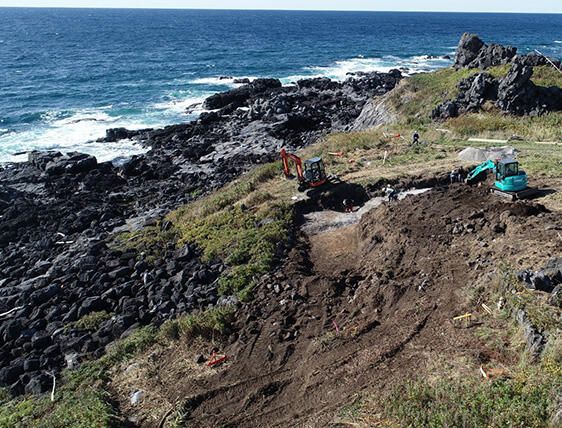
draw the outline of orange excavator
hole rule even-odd
[[[323,161],[320,157],[315,157],[302,162],[300,158],[294,154],[288,153],[283,149],[281,151],[281,155],[283,162],[284,173],[288,178],[292,177],[289,166],[289,158],[295,163],[299,182],[298,190],[303,191],[310,187],[316,187],[323,184],[328,180]]]

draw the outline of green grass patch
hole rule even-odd
[[[439,159],[443,157],[442,149],[438,147],[416,146],[406,150],[401,153],[395,154],[387,159],[384,167],[391,168],[400,165],[405,165],[413,163],[421,163],[436,159]]]
[[[472,426],[476,427],[493,426],[548,426],[554,407],[557,392],[562,385],[562,377],[559,364],[550,363],[548,374],[543,368],[528,368],[518,371],[511,377],[501,377],[492,381],[476,377],[459,379],[441,379],[433,385],[422,379],[409,379],[396,386],[392,391],[386,401],[384,416],[396,422],[401,426],[439,427],[448,426]]]
[[[111,318],[112,315],[108,313],[104,310],[105,311],[92,312],[84,316],[77,321],[71,324],[72,327],[75,328],[85,329],[92,332],[98,330],[101,323]]]
[[[114,427],[118,426],[117,420],[113,409],[109,403],[109,396],[106,392],[94,387],[83,385],[75,391],[64,388],[58,396],[57,405],[53,406],[38,422],[37,427],[73,427],[86,428],[93,427]]]
[[[508,73],[511,68],[511,64],[505,64],[503,65],[497,66],[489,68],[489,69],[485,71],[487,72],[494,78],[504,78]]]
[[[126,232],[116,236],[112,245],[116,249],[122,251],[128,249],[134,249],[141,258],[147,263],[152,264],[156,259],[161,258],[168,242],[173,242],[177,239],[175,235],[176,231],[173,228],[163,231],[161,225],[146,227],[138,231],[132,232]]]
[[[535,117],[523,117],[506,115],[496,109],[491,109],[485,112],[468,114],[451,119],[446,124],[446,128],[453,132],[452,137],[460,138],[479,137],[488,138],[507,139],[513,135],[517,135],[528,141],[562,141],[562,112],[553,112]]]
[[[205,217],[239,202],[253,193],[258,188],[260,184],[276,176],[280,175],[283,168],[281,160],[266,164],[255,168],[235,182],[201,199],[195,204],[191,204],[175,211],[170,217],[172,219],[179,217],[184,219],[188,218],[192,219]],[[262,191],[259,196],[252,196],[255,198],[267,198],[266,194]]]
[[[557,150],[546,150],[543,152],[527,152],[521,153],[518,157],[522,169],[524,169],[530,177],[559,177],[562,170],[562,149]]]
[[[400,85],[388,98],[390,106],[400,114],[400,123],[413,126],[415,127],[428,122],[431,111],[439,104],[455,98],[459,92],[457,85],[461,78],[466,78],[479,71],[474,69],[469,69],[455,70],[452,68],[444,68],[431,73],[423,73],[415,75],[403,80]]]
[[[203,251],[203,261],[208,262],[216,258],[224,259],[230,266],[232,270],[219,279],[220,288],[219,292],[223,294],[230,294],[242,290],[249,285],[255,275],[259,275],[269,271],[274,261],[276,245],[286,241],[292,216],[290,206],[278,203],[271,203],[254,213],[249,210],[244,210],[239,207],[223,210],[194,221],[185,221],[176,215],[176,226],[180,236],[179,244],[191,242],[196,242]]]
[[[551,87],[553,86],[562,87],[562,76],[553,66],[548,65],[546,66],[542,66],[534,67],[533,72],[531,79],[537,86]]]
[[[160,331],[162,336],[169,339],[179,339],[180,337],[213,339],[218,337],[225,336],[230,332],[230,329],[235,316],[235,308],[226,306],[224,307],[218,307],[212,310],[184,315],[175,320],[169,320],[163,324]]]
[[[90,428],[115,427],[119,426],[114,410],[109,403],[109,395],[100,388],[90,386],[86,382],[79,385],[64,385],[56,390],[55,402],[50,401],[50,397],[30,397],[26,396],[12,399],[1,404],[0,411],[0,427],[29,427],[46,428],[59,427],[64,428],[69,427]]]
[[[127,338],[116,342],[103,357],[94,361],[86,361],[77,371],[64,371],[56,389],[55,402],[51,402],[50,396],[11,398],[4,389],[0,389],[0,427],[67,428],[105,428],[121,426],[120,421],[111,403],[109,393],[105,390],[104,385],[112,369],[121,363],[130,360],[161,340],[176,339],[180,337],[195,337],[214,338],[228,334],[234,318],[234,307],[222,307],[212,310],[184,316],[163,324],[160,329],[147,327],[136,330]]]

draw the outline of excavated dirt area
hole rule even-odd
[[[151,393],[158,406],[135,421],[142,426],[168,426],[180,406],[184,425],[201,427],[261,427],[328,426],[339,409],[366,396],[388,391],[398,380],[444,363],[450,358],[467,360],[467,373],[494,357],[482,353],[471,329],[456,325],[452,319],[474,309],[468,298],[471,288],[502,264],[516,270],[543,266],[550,256],[562,256],[561,215],[540,205],[541,200],[511,202],[488,193],[486,187],[455,185],[409,195],[395,202],[382,202],[368,210],[348,214],[335,210],[313,211],[308,204],[301,233],[282,270],[263,280],[255,300],[242,306],[235,332],[227,344],[215,344],[219,355],[228,355],[223,365],[209,367],[204,363],[197,364],[193,346],[179,345],[172,352],[156,352],[138,367],[148,373],[166,373],[166,379],[148,376],[135,387]],[[208,359],[211,349],[202,349]]]

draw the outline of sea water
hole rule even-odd
[[[208,95],[236,87],[235,78],[276,77],[286,84],[305,78],[323,76],[343,81],[352,72],[386,71],[400,67],[407,73],[424,72],[451,65],[455,49],[463,32],[476,33],[484,42],[516,46],[519,53],[525,54],[536,49],[549,56],[562,58],[562,15],[535,14],[260,11],[22,8],[0,8],[0,162],[25,160],[27,151],[37,149],[86,152],[96,155],[100,161],[109,160],[119,162],[144,149],[131,142],[99,143],[94,140],[104,136],[107,128],[124,127],[131,129],[156,128],[192,120],[202,111],[201,103]]]

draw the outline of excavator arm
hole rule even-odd
[[[469,173],[466,179],[466,183],[469,184],[477,177],[480,173],[489,169],[494,169],[496,168],[496,164],[495,160],[488,160],[477,167]]]
[[[281,155],[283,163],[283,170],[286,177],[291,177],[291,174],[289,166],[289,158],[295,163],[297,169],[297,173],[299,178],[299,181],[303,182],[305,181],[302,168],[302,163],[301,159],[297,156],[287,152],[283,149],[281,149]]]

